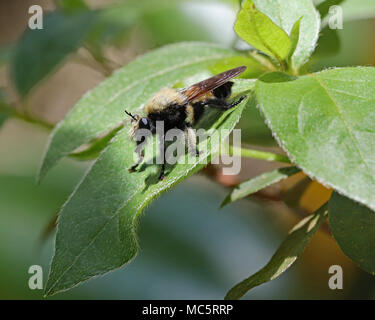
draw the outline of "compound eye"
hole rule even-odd
[[[144,127],[147,127],[148,126],[148,122],[147,118],[143,118],[145,117],[141,118],[141,122]]]

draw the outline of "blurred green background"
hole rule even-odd
[[[289,230],[300,219],[292,211],[276,201],[265,198],[246,199],[220,210],[219,206],[232,182],[208,170],[185,181],[158,199],[145,211],[140,220],[139,233],[140,251],[134,261],[120,269],[90,281],[68,292],[56,295],[52,299],[221,299],[234,284],[257,271],[269,260]],[[18,96],[9,76],[9,66],[13,51],[27,25],[29,5],[40,4],[46,12],[75,8],[81,1],[55,1],[1,0],[0,8],[0,88],[7,101],[18,106],[26,104],[35,115],[55,124],[85,92],[102,81],[109,69],[125,64],[144,52],[168,43],[193,40],[214,42],[229,46],[244,47],[236,39],[232,27],[240,1],[223,0],[201,1],[161,1],[159,5],[148,6],[149,1],[85,1],[91,9],[107,10],[100,23],[96,26],[87,43],[91,51],[81,48],[62,63],[50,76],[31,91],[25,100]],[[42,265],[46,281],[53,248],[53,234],[45,242],[41,241],[44,230],[81,178],[90,163],[66,159],[54,169],[40,185],[35,184],[35,175],[48,139],[48,130],[17,119],[8,119],[0,129],[0,299],[42,299],[42,290],[29,290],[28,285],[28,268],[32,265]],[[279,278],[252,290],[244,297],[250,299],[375,299],[375,280],[346,258],[328,233],[320,230],[294,266]],[[329,36],[323,39],[310,66],[311,71],[335,66],[375,65],[375,41],[372,35],[375,25],[375,20],[363,14],[360,18],[345,22],[344,29],[336,32],[341,45],[339,53],[329,47],[338,40]],[[245,142],[254,145],[273,145],[270,135],[256,110],[248,110],[240,125],[246,129]],[[328,267],[335,264],[342,265],[344,272],[344,290],[334,292],[328,288]],[[258,160],[247,160],[237,182],[274,166]],[[126,3],[122,10],[110,8]],[[347,0],[353,4],[357,0]]]

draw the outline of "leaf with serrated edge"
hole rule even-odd
[[[375,68],[369,67],[360,67],[356,68],[341,68],[328,70],[298,78],[294,78],[278,73],[269,74],[258,80],[256,87],[256,94],[259,106],[267,120],[269,125],[280,144],[288,153],[290,158],[311,177],[347,196],[366,205],[371,208],[375,209],[375,144]]]
[[[221,205],[222,207],[230,203],[243,198],[252,194],[266,187],[278,182],[291,176],[301,171],[295,167],[285,167],[283,168],[279,168],[273,171],[267,172],[243,182],[234,189],[225,199]]]
[[[154,94],[162,88],[171,86],[180,81],[212,66],[221,59],[237,55],[232,51],[212,44],[202,43],[179,43],[160,48],[144,55],[120,69],[94,89],[83,96],[71,111],[55,128],[52,133],[39,173],[39,180],[45,175],[48,170],[56,164],[58,160],[72,152],[80,146],[120,125],[125,119],[124,108],[133,113],[140,113],[142,105]]]
[[[312,237],[326,219],[327,213],[327,205],[324,205],[314,214],[307,217],[298,223],[289,233],[287,237],[278,249],[267,265],[253,275],[239,283],[228,292],[225,299],[230,300],[239,299],[251,289],[264,283],[272,280],[278,277],[290,267],[302,252]]]
[[[211,153],[206,152],[202,154],[199,160],[187,153],[184,158],[192,160],[192,164],[178,164],[174,166],[167,165],[166,172],[166,179],[158,182],[159,165],[146,164],[150,156],[146,149],[145,161],[137,172],[129,173],[128,168],[134,163],[133,154],[135,145],[128,136],[129,124],[127,124],[98,158],[62,209],[59,219],[58,229],[56,239],[56,248],[46,289],[46,295],[50,295],[70,288],[90,278],[120,267],[134,258],[138,249],[135,233],[137,218],[144,207],[163,192],[200,169],[204,166],[202,162],[218,152],[219,145],[212,141]],[[246,102],[242,102],[239,106],[224,113],[218,113],[213,124],[201,124],[206,128],[228,129],[227,135],[236,126]]]
[[[375,212],[360,204],[336,193],[333,193],[328,205],[329,213],[329,220],[330,228],[335,239],[343,252],[363,269],[370,273],[375,275]]]

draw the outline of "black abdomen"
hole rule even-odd
[[[213,90],[213,94],[216,98],[225,100],[229,98],[231,95],[231,89],[233,85],[233,82],[229,81],[230,82],[227,82],[221,86]]]
[[[212,91],[213,97],[214,95],[213,99],[225,100],[229,98],[231,95],[231,89],[234,83],[230,81],[217,88]],[[203,100],[192,104],[192,105],[194,109],[194,123],[196,123],[201,117],[203,115],[204,109],[207,104],[207,100]]]

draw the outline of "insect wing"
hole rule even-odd
[[[181,90],[180,93],[184,95],[186,99],[186,103],[190,102],[202,95],[215,89],[226,83],[232,79],[246,70],[246,66],[241,66],[224,72],[202,81],[192,85],[187,88]]]

